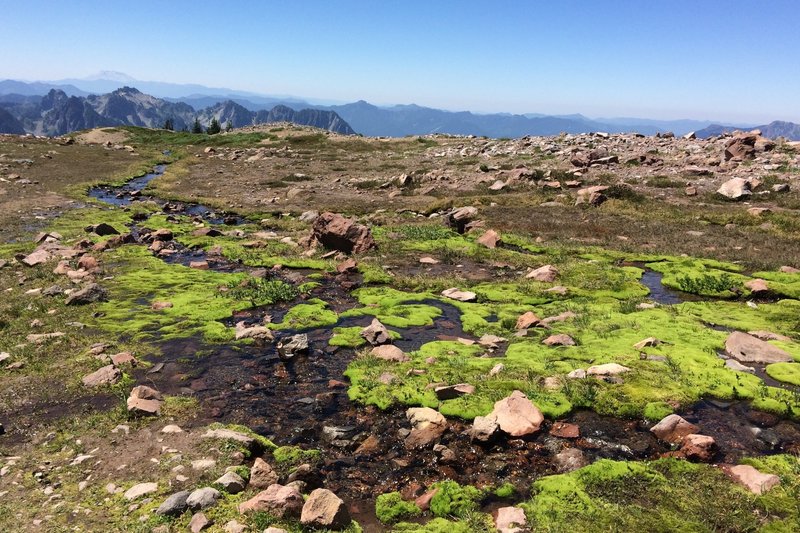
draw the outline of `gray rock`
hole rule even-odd
[[[184,512],[188,508],[187,499],[191,493],[187,490],[183,490],[171,495],[160,505],[156,511],[157,514],[169,516],[178,516]]]
[[[308,352],[309,346],[308,336],[305,334],[297,334],[290,337],[280,340],[277,345],[278,353],[279,357],[284,360],[292,359],[295,355]]]
[[[66,305],[83,305],[108,300],[108,292],[96,283],[91,283],[82,289],[74,292],[69,295],[66,300]]]
[[[246,484],[245,480],[235,472],[229,471],[214,482],[221,486],[227,492],[231,494],[236,494],[245,490]]]
[[[215,505],[220,496],[220,492],[211,487],[204,487],[195,490],[189,495],[186,501],[187,506],[193,511],[205,509],[212,507]]]

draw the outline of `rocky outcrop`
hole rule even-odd
[[[363,253],[372,249],[377,246],[368,227],[357,223],[338,214],[326,212],[315,218],[312,228],[312,238],[327,248],[348,253]]]

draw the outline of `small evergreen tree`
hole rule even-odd
[[[165,120],[163,127],[163,129],[171,131],[174,131],[174,122],[172,118],[170,117]]]
[[[221,126],[219,122],[216,118],[212,118],[212,119],[206,131],[209,135],[220,133],[221,129]]]
[[[201,124],[200,123],[198,117],[197,119],[196,117],[191,130],[192,133],[197,134],[203,133],[203,129]]]
[[[233,127],[231,120],[228,120],[226,126],[225,131],[228,132],[232,131]]]

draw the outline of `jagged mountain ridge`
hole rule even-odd
[[[294,110],[285,106],[277,106],[270,110],[251,111],[231,101],[222,102],[208,108],[198,111],[188,104],[181,102],[170,102],[144,93],[132,87],[123,87],[104,95],[68,96],[64,91],[52,89],[44,96],[40,98],[15,94],[0,96],[0,108],[10,115],[17,123],[5,119],[0,126],[0,133],[18,132],[18,125],[22,126],[24,132],[51,136],[62,135],[73,131],[97,127],[130,125],[155,128],[162,127],[167,119],[171,119],[175,129],[189,128],[196,118],[206,127],[214,117],[224,126],[229,121],[236,127],[282,121],[317,127],[342,134],[354,134],[353,129],[336,112],[316,109]]]

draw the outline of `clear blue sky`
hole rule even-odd
[[[1,41],[0,78],[43,80],[86,77],[101,70],[121,71],[137,79],[220,86],[263,93],[342,101],[367,100],[376,104],[414,103],[447,109],[498,112],[582,113],[592,116],[629,116],[763,122],[779,118],[800,122],[800,0],[673,0],[411,1],[374,0],[370,1],[184,1],[116,0],[67,2],[28,0],[0,0]]]

